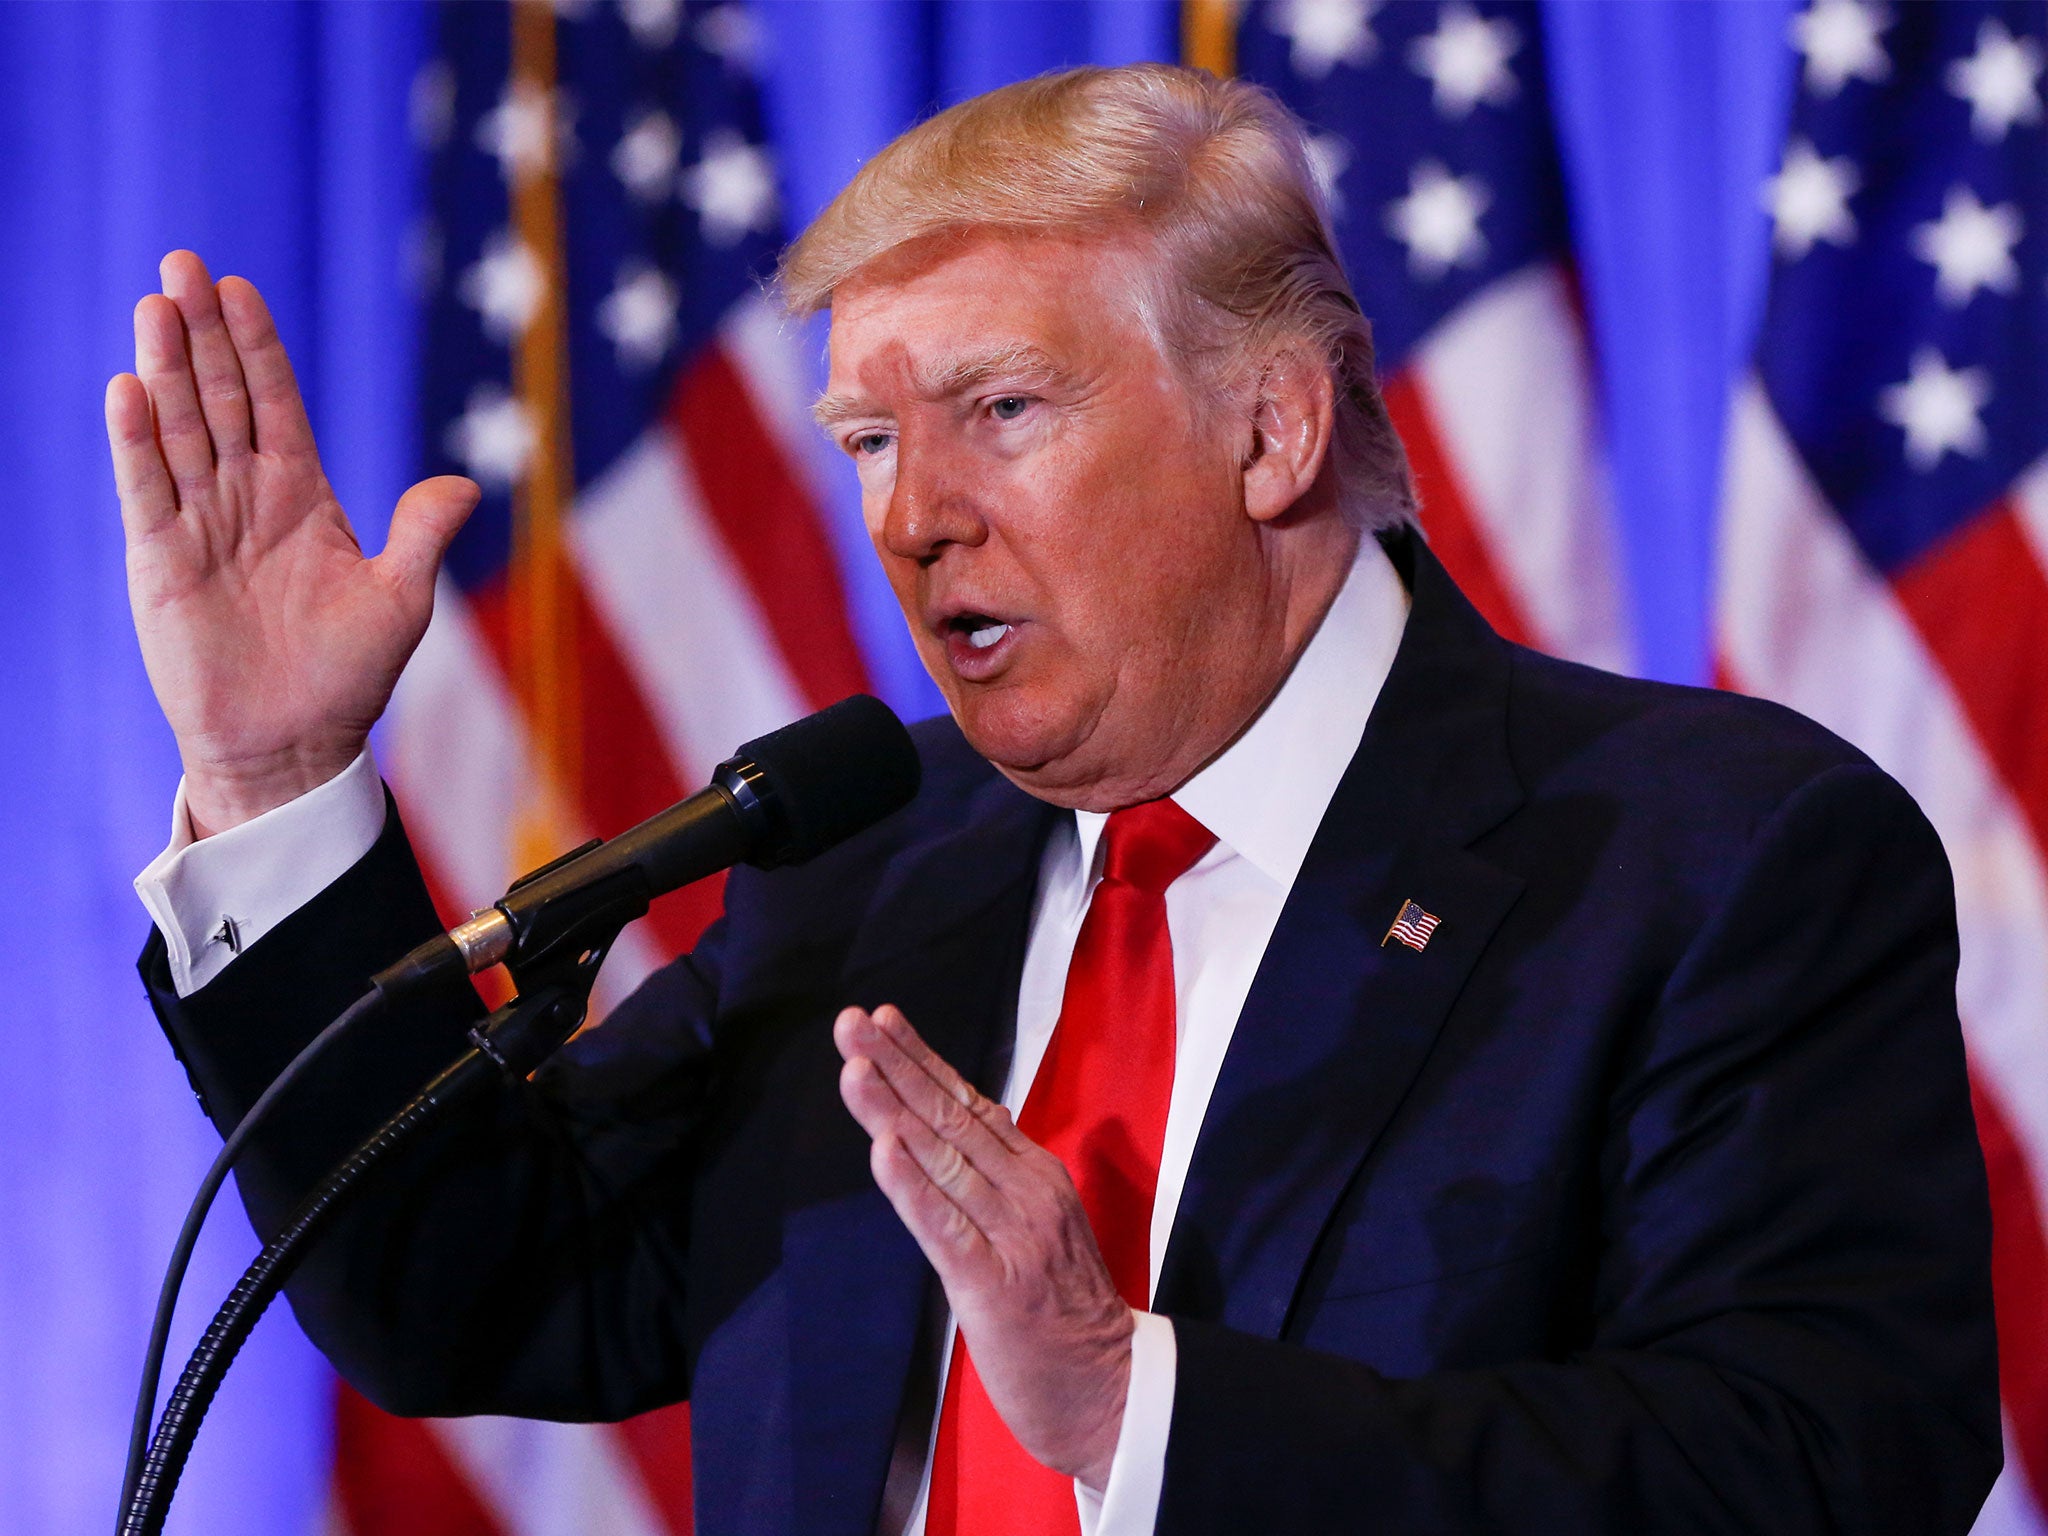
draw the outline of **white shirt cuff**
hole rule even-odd
[[[1163,1316],[1137,1310],[1131,1344],[1131,1366],[1124,1413],[1106,1487],[1100,1495],[1076,1480],[1075,1487],[1082,1536],[1152,1536],[1157,1521],[1177,1376],[1177,1348],[1172,1323]]]
[[[166,941],[170,971],[178,996],[189,996],[217,977],[236,956],[337,879],[366,854],[382,833],[385,819],[384,790],[367,747],[346,769],[324,784],[245,823],[194,842],[182,779],[174,799],[170,845],[135,878],[136,891]]]

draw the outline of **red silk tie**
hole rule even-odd
[[[1175,1062],[1176,1008],[1173,961],[1163,893],[1215,842],[1214,835],[1168,799],[1115,811],[1105,826],[1104,874],[1092,894],[1068,972],[1060,1015],[1017,1122],[1024,1134],[1060,1157],[1074,1181],[1112,1278],[1127,1303],[1141,1309],[1149,1302],[1150,1224]],[[932,1458],[926,1536],[1064,1536],[1080,1527],[1071,1480],[1033,1460],[1009,1433],[988,1396],[957,1333]]]

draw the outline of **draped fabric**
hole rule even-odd
[[[420,70],[438,48],[434,11],[422,5],[139,3],[0,6],[0,201],[14,225],[0,255],[0,829],[13,872],[0,883],[0,924],[13,985],[0,1119],[0,1530],[69,1535],[110,1523],[128,1405],[156,1281],[182,1209],[214,1145],[129,971],[144,920],[128,880],[162,844],[177,764],[134,650],[98,402],[106,377],[128,364],[128,310],[164,250],[183,244],[264,286],[299,365],[330,474],[370,548],[398,491],[426,461],[420,289],[431,163],[413,134],[424,109]],[[1516,15],[1542,65],[1611,512],[1618,623],[1639,671],[1704,682],[1729,634],[1713,624],[1725,415],[1753,361],[1772,255],[1759,189],[1779,166],[1803,60],[1789,42],[1794,3],[1590,5],[1559,0]],[[1182,17],[1172,0],[762,0],[730,11],[752,22],[762,138],[777,177],[782,228],[798,228],[874,148],[932,106],[1055,64],[1176,56]],[[211,1415],[171,1521],[174,1532],[293,1534],[328,1518],[333,1461],[367,1453],[358,1419],[334,1429],[332,1380],[281,1309],[264,1323]],[[861,675],[908,714],[937,708],[864,549],[848,479],[823,477],[814,509]],[[557,1454],[539,1431],[452,1444],[476,1472],[433,1530],[541,1529],[550,1512],[517,1481]],[[1469,6],[1372,7],[1357,0],[1287,0],[1308,23],[1402,38],[1384,64],[1409,68],[1408,45]],[[201,1251],[172,1355],[175,1364],[253,1246],[235,1211],[224,1208]],[[623,1431],[616,1453],[657,1513],[686,1503],[686,1470],[634,1438],[662,1427]],[[2037,1529],[2021,1474],[2010,1472],[1985,1529]],[[2007,1085],[2000,1108],[2021,1152],[2042,1108],[2015,1112]],[[393,1508],[419,1518],[428,1498],[386,1484]],[[791,349],[798,386],[817,354],[815,332]],[[562,5],[564,27],[618,7]],[[624,11],[656,22],[670,7],[639,0]],[[1263,3],[1241,25],[1267,26]]]

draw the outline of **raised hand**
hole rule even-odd
[[[439,560],[480,495],[472,481],[444,476],[415,484],[397,504],[384,552],[366,559],[324,475],[291,366],[266,306],[253,285],[232,276],[215,285],[197,255],[175,251],[162,263],[163,292],[143,298],[135,309],[136,373],[116,376],[107,387],[106,418],[123,518],[131,605],[149,677],[179,745],[195,837],[226,830],[333,778],[356,756],[429,621]]]
[[[872,1138],[871,1165],[878,1184],[937,1272],[991,1402],[1024,1449],[1042,1464],[1103,1490],[1115,1455],[1129,1383],[1133,1318],[1103,1261],[1078,1193],[1060,1160],[1018,1131],[1008,1112],[979,1093],[924,1043],[898,1009],[886,1005],[872,1013],[849,1007],[835,1021],[834,1040],[843,1058],[841,1098]]]

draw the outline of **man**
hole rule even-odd
[[[1405,467],[1372,383],[1369,335],[1332,253],[1297,127],[1256,89],[1151,65],[1026,81],[941,114],[877,156],[790,253],[782,276],[794,309],[831,308],[831,374],[818,416],[856,463],[873,541],[953,718],[918,728],[926,782],[917,804],[806,868],[733,877],[722,923],[535,1081],[444,1128],[315,1253],[292,1294],[305,1329],[370,1396],[402,1412],[612,1417],[691,1397],[702,1531],[1963,1531],[2000,1460],[1984,1200],[1954,1010],[1952,895],[1936,838],[1897,786],[1817,726],[1751,700],[1623,681],[1518,651],[1487,631],[1413,533]],[[320,474],[287,365],[254,291],[179,254],[137,312],[138,370],[108,393],[139,633],[186,766],[175,845],[140,883],[160,925],[142,964],[161,1015],[212,1114],[226,1124],[365,976],[432,930],[432,910],[361,744],[427,617],[433,569],[475,490],[430,480],[400,502],[386,553],[363,561]],[[461,987],[364,1042],[253,1150],[241,1187],[259,1229],[457,1047],[477,1002]],[[246,951],[208,942],[232,885]]]

